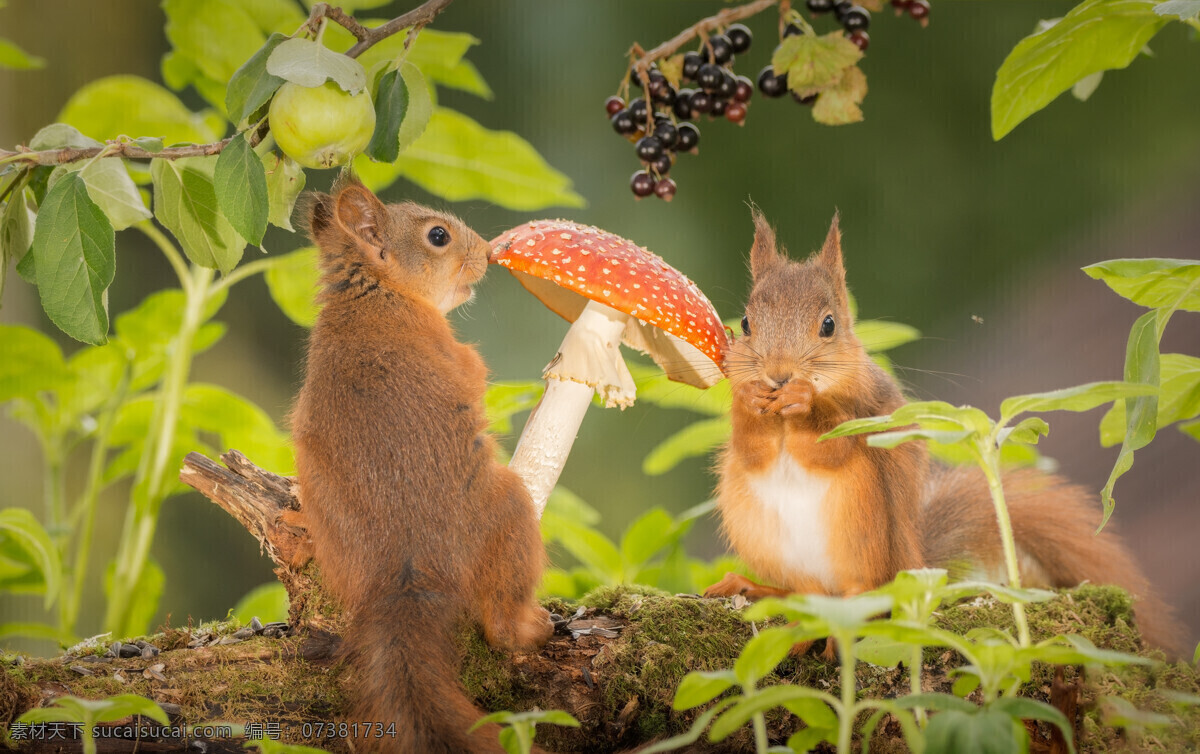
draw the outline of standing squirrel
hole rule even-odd
[[[878,587],[906,568],[969,566],[977,576],[1005,581],[1002,545],[988,487],[981,471],[973,467],[947,468],[930,462],[924,443],[909,442],[892,449],[869,447],[863,434],[817,442],[817,438],[847,420],[889,414],[906,402],[895,380],[871,360],[855,335],[848,300],[837,215],[820,250],[803,263],[792,261],[777,250],[774,231],[758,211],[754,212],[755,236],[750,258],[753,286],[742,323],[743,336],[731,348],[724,363],[733,387],[732,435],[719,461],[718,505],[724,533],[734,549],[757,575],[775,586],[761,585],[732,572],[707,590],[706,596],[744,595],[752,599],[796,593],[851,595]],[[1097,536],[1093,532],[1096,513],[1093,495],[1059,477],[1032,470],[1007,472],[1003,479],[1020,561],[1023,586],[1068,587],[1087,582],[1120,585],[1136,597],[1135,612],[1143,637],[1151,644],[1173,651],[1181,634],[1168,607],[1151,593],[1146,578],[1110,526]]]
[[[394,725],[395,737],[372,730],[356,743],[369,749],[413,753],[501,751],[493,725],[468,736],[467,730],[480,716],[459,685],[453,627],[463,618],[481,623],[488,644],[510,650],[544,644],[553,631],[548,613],[534,601],[545,558],[534,507],[519,477],[497,462],[482,403],[487,369],[475,349],[458,341],[444,314],[472,297],[472,286],[486,271],[489,245],[457,218],[413,203],[384,205],[354,177],[340,179],[330,195],[314,194],[308,209],[308,233],[320,249],[322,310],[310,335],[305,379],[292,416],[301,512],[324,583],[345,610],[353,692],[352,721]]]

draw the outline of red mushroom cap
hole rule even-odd
[[[624,238],[595,227],[562,220],[538,220],[514,228],[493,239],[490,261],[508,268],[526,288],[557,313],[573,323],[586,304],[584,298],[594,300],[662,330],[693,346],[720,367],[728,344],[728,335],[713,305],[693,282],[653,253]],[[650,337],[624,338],[629,345],[654,354]],[[555,287],[578,295],[563,296]]]

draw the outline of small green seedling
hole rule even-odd
[[[507,726],[501,729],[499,735],[500,744],[508,754],[529,754],[532,749],[536,725],[540,723],[572,727],[579,727],[580,723],[568,713],[558,710],[534,710],[517,713],[506,711],[497,712],[482,718],[475,723],[468,732],[473,731],[487,724],[495,723]]]
[[[82,749],[85,754],[95,754],[97,750],[95,739],[95,726],[99,723],[115,721],[133,715],[147,716],[165,726],[169,721],[166,713],[158,704],[144,697],[133,694],[125,694],[98,700],[91,700],[70,696],[59,697],[52,706],[28,710],[18,718],[17,722],[28,724],[63,723],[79,725],[82,738]]]

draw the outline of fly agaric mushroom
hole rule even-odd
[[[696,285],[657,256],[623,238],[594,227],[561,220],[541,220],[518,226],[493,240],[490,262],[506,267],[528,291],[572,324],[556,355],[544,371],[546,392],[526,423],[509,467],[523,477],[540,515],[559,476],[594,392],[599,393],[607,407],[632,405],[637,390],[619,351],[620,342],[650,355],[671,379],[707,389],[723,377],[720,370],[728,340],[717,311]]]

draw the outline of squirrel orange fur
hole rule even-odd
[[[973,467],[949,469],[930,462],[924,443],[909,442],[892,449],[870,447],[862,435],[816,442],[822,434],[851,419],[888,414],[906,402],[896,382],[870,358],[855,335],[849,308],[837,215],[821,249],[804,262],[791,261],[777,249],[774,231],[758,211],[754,212],[755,236],[750,259],[753,283],[743,322],[744,336],[733,344],[724,363],[733,387],[732,435],[719,461],[718,505],[724,533],[735,551],[768,586],[731,573],[707,591],[706,596],[742,594],[752,599],[794,593],[850,595],[881,586],[902,570],[930,566],[961,569],[962,564],[991,580],[1004,581],[1003,555],[993,506],[983,472]],[[1092,494],[1058,477],[1033,470],[1018,470],[1003,476],[1025,586],[1070,587],[1085,581],[1122,586],[1133,594],[1138,625],[1149,644],[1176,651],[1181,632],[1168,607],[1150,592],[1148,582],[1110,525],[1095,536],[1098,514]]]
[[[355,178],[343,178],[330,195],[314,194],[308,210],[309,233],[320,249],[323,306],[310,336],[305,379],[291,417],[303,518],[325,584],[346,611],[354,720],[395,724],[396,737],[370,735],[355,742],[360,748],[400,752],[500,752],[495,725],[468,735],[467,730],[480,716],[459,685],[452,627],[464,619],[480,622],[488,643],[500,648],[531,648],[545,642],[554,628],[533,596],[545,562],[534,506],[519,477],[497,462],[482,403],[487,368],[474,348],[458,342],[444,313],[472,297],[471,286],[486,272],[488,244],[457,218],[413,203],[384,205]]]

